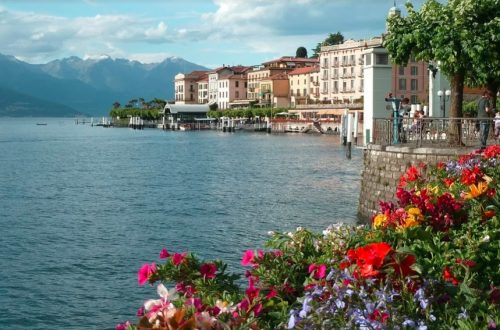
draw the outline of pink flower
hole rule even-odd
[[[130,321],[126,321],[125,323],[119,323],[117,324],[115,329],[118,330],[127,330],[131,324]]]
[[[271,288],[270,292],[266,295],[266,299],[271,299],[277,296],[277,292],[275,288],[276,287],[271,287]]]
[[[313,263],[313,264],[310,265],[308,271],[317,279],[321,279],[325,277],[326,273],[326,265],[322,264],[320,264],[318,265]]]
[[[211,279],[215,278],[215,274],[217,270],[217,266],[215,264],[211,263],[206,263],[202,265],[201,264],[200,271],[201,275],[205,278]]]
[[[138,274],[138,281],[139,285],[143,285],[149,280],[150,276],[154,274],[156,271],[156,264],[153,262],[151,265],[147,264],[145,264],[139,269]]]
[[[144,307],[140,307],[137,311],[136,316],[140,317],[144,316]]]
[[[172,263],[176,266],[180,265],[184,260],[187,254],[187,253],[183,252],[185,253],[175,253],[172,257]]]
[[[259,315],[262,311],[263,307],[261,303],[259,303],[255,305],[253,309],[254,315],[255,317],[259,316]]]
[[[170,257],[170,255],[166,248],[163,248],[160,253],[160,259],[165,259],[169,257]]]
[[[253,250],[247,250],[246,252],[245,250],[243,257],[241,261],[241,265],[245,266],[252,265],[254,260],[255,255]]]

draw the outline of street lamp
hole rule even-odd
[[[440,99],[440,101],[442,100],[441,104],[442,114],[443,112],[443,117],[447,117],[445,116],[446,106],[446,101],[449,100],[451,93],[450,89],[443,92],[443,90],[439,90],[438,89],[437,94]]]

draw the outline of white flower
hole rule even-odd
[[[297,232],[305,230],[304,229],[304,228],[300,226],[296,228],[296,230]]]
[[[487,235],[481,239],[481,242],[485,242],[485,243],[490,241],[490,237],[491,236]]]
[[[276,233],[273,231],[269,231],[266,233],[270,236],[272,236]]]

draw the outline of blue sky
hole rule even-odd
[[[312,49],[330,33],[341,32],[348,39],[367,39],[382,34],[388,9],[393,6],[393,0],[173,0],[0,0],[0,52],[17,57],[31,63],[44,63],[54,59],[72,56],[84,58],[106,55],[116,58],[126,58],[148,63],[161,61],[167,57],[176,56],[211,68],[223,65],[253,65],[286,55],[294,55],[297,48],[304,45],[312,55]],[[417,8],[425,0],[412,0]],[[403,1],[399,0],[397,5],[403,9]]]

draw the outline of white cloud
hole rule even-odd
[[[192,5],[189,10],[177,0],[171,1],[184,11],[167,11],[169,4],[163,4],[165,12],[158,10],[157,18],[145,17],[138,14],[122,14],[118,0],[112,14],[103,14],[91,16],[67,17],[55,15],[46,15],[30,12],[13,11],[0,6],[0,34],[1,52],[18,56],[32,62],[41,62],[62,56],[92,54],[107,54],[113,57],[128,57],[148,62],[166,53],[162,45],[174,54],[175,50],[189,52],[175,54],[188,59],[195,52],[200,57],[206,54],[211,57],[202,60],[212,63],[217,61],[217,56],[233,52],[235,57],[244,53],[270,57],[293,55],[297,47],[304,46],[309,50],[324,39],[329,33],[342,32],[346,38],[369,38],[381,33],[385,25],[385,16],[393,1],[383,0],[213,0],[215,7],[211,12],[200,13],[192,8],[200,10],[202,1],[189,0]],[[85,0],[88,6],[99,9],[99,0]],[[211,52],[203,52],[204,48],[212,48]],[[424,0],[413,0],[419,4]]]

